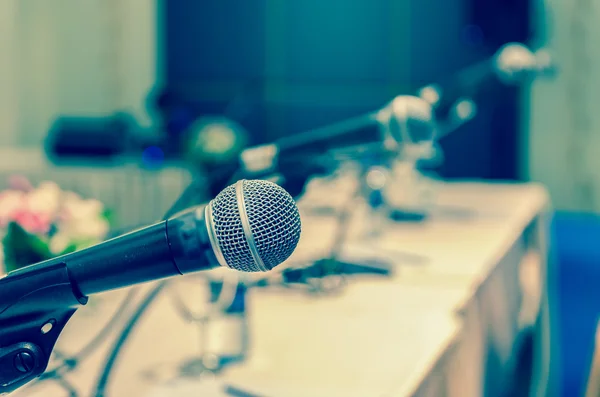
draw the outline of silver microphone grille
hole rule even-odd
[[[301,233],[301,222],[298,208],[289,193],[275,183],[262,180],[242,180],[222,190],[207,208],[209,222],[208,226],[214,237],[213,247],[222,264],[236,270],[248,272],[268,271],[285,261],[292,253],[296,247]]]

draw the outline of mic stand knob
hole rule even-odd
[[[20,385],[26,383],[40,374],[44,371],[47,359],[40,347],[33,343],[22,342],[0,348],[0,384],[4,388],[12,389],[13,385]]]

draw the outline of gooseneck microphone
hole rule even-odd
[[[385,134],[381,127],[379,110],[346,120],[297,134],[281,138],[272,143],[248,148],[242,151],[240,155],[240,162],[245,172],[250,175],[264,176],[281,168],[282,163],[291,162],[296,168],[299,163],[305,165],[307,157],[323,155],[329,150],[383,141]]]
[[[298,209],[292,197],[281,187],[271,182],[260,180],[241,180],[225,189],[206,205],[187,210],[165,221],[132,232],[92,247],[13,271],[0,280],[0,396],[17,388],[43,373],[58,335],[78,306],[86,303],[88,295],[158,279],[210,269],[221,266],[244,272],[268,271],[285,261],[295,249],[301,235],[301,223]],[[14,364],[27,360],[28,366]]]

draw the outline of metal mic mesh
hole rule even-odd
[[[301,234],[301,222],[298,209],[293,199],[288,192],[273,182],[257,180],[244,181],[244,198],[247,213],[254,239],[259,255],[267,268],[271,269],[286,260],[295,250]]]
[[[257,251],[266,268],[269,270],[283,262],[292,254],[299,240],[301,231],[301,223],[298,209],[292,197],[281,187],[271,182],[260,180],[245,180],[242,185],[243,199],[252,237]],[[255,261],[244,231],[236,194],[236,186],[232,185],[223,190],[213,201],[212,208],[213,227],[222,253],[225,261],[229,267],[240,271],[253,272],[262,271],[261,267]]]
[[[242,271],[252,272],[256,266],[253,259],[248,243],[243,230],[242,223],[237,203],[235,186],[231,185],[219,193],[212,202],[212,208],[213,226],[217,239],[218,243],[224,258],[229,267]]]

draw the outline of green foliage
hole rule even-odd
[[[39,235],[33,233],[29,233],[21,226],[16,222],[9,223],[6,228],[2,230],[3,234],[2,243],[4,267],[6,271],[11,271],[58,256],[70,253],[90,246],[99,243],[100,235],[96,238],[79,238],[76,236],[68,236],[70,240],[68,245],[60,252],[56,252],[56,244],[51,244],[54,238],[58,238],[57,233],[60,233],[61,224],[59,220],[55,220],[50,226],[50,230],[46,233]],[[100,216],[106,220],[109,226],[115,225],[115,216],[114,212],[108,209],[104,209]]]
[[[4,253],[4,260],[6,271],[10,271],[38,262],[51,258],[53,256],[49,250],[48,243],[37,236],[27,233],[21,226],[12,221],[8,226],[6,234],[2,241]]]
[[[109,209],[104,209],[102,215],[106,220],[110,226],[114,225],[116,222],[116,217],[115,212]]]
[[[12,222],[8,225],[7,232],[2,241],[2,246],[4,253],[4,265],[7,272],[21,268],[25,266],[52,258],[57,256],[64,255],[89,246],[97,242],[95,241],[72,241],[62,252],[54,253],[50,250],[49,240],[29,233],[16,223]]]

